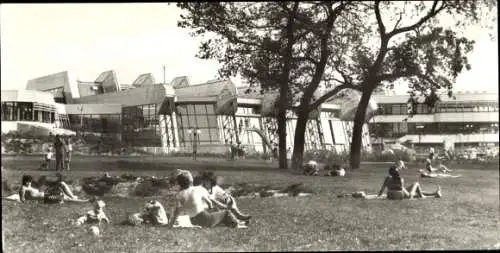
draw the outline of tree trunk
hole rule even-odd
[[[278,125],[278,129],[279,143],[278,147],[279,153],[279,168],[282,169],[286,169],[288,168],[287,163],[287,158],[286,129],[286,108],[284,105],[280,105],[277,119]],[[281,104],[281,100],[280,98],[280,102]]]
[[[294,138],[294,144],[291,169],[293,171],[297,171],[300,169],[303,162],[303,158],[305,139],[305,133],[309,115],[308,113],[304,113],[305,110],[299,110],[296,126]]]
[[[350,156],[350,163],[351,169],[358,169],[360,166],[361,155],[362,139],[362,133],[363,127],[365,120],[365,116],[367,108],[372,93],[371,89],[363,92],[359,103],[357,109],[356,114],[354,120],[354,125],[353,127],[352,138]]]

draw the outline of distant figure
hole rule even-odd
[[[334,164],[330,165],[326,165],[328,166],[324,169],[327,170],[327,174],[324,176],[338,176],[342,177],[346,175],[346,170],[341,166],[337,164]]]
[[[67,146],[65,160],[65,169],[69,171],[70,169],[71,156],[72,150],[72,146],[71,139],[69,136],[68,139],[66,141]]]
[[[64,163],[66,152],[66,146],[60,135],[56,135],[54,145],[56,160],[56,171],[62,171],[64,168]]]
[[[311,160],[303,166],[303,173],[304,175],[315,176],[319,175],[319,169],[318,165],[316,161]]]
[[[193,134],[193,143],[192,141],[193,149],[193,159],[196,160],[197,156],[197,149],[199,142],[199,137],[196,129],[195,131],[194,129]]]
[[[434,159],[435,155],[435,151],[433,147],[432,146],[429,150],[429,156],[428,158],[432,161]]]
[[[52,159],[53,155],[52,148],[50,147],[48,147],[46,153],[44,157],[44,161],[42,162],[41,167],[43,169],[50,169]]]

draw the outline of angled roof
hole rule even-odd
[[[155,79],[152,73],[146,73],[138,76],[136,80],[134,81],[132,85],[137,87],[145,85],[154,85],[155,83]]]
[[[189,80],[187,76],[179,76],[181,77],[176,77],[172,80],[170,84],[174,89],[186,87],[190,85]]]
[[[64,87],[67,85],[68,81],[68,72],[66,71],[62,71],[64,72],[60,72],[40,77],[32,79],[27,82],[27,90],[43,90],[52,89],[60,87]]]
[[[236,95],[237,93],[236,86],[229,80],[220,80],[212,82],[199,84],[175,89],[176,95],[180,97],[201,97],[218,96],[224,89],[228,89],[232,94]]]
[[[97,83],[101,83],[103,86],[105,92],[109,92],[118,91],[120,90],[119,82],[118,82],[116,74],[114,70],[110,70],[104,72],[100,74],[96,80],[93,82]]]

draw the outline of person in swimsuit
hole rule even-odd
[[[245,221],[251,219],[252,216],[241,213],[237,207],[235,199],[233,197],[217,184],[217,180],[216,175],[212,172],[205,172],[201,175],[199,180],[201,185],[209,192],[209,196],[211,200],[215,200],[227,206],[227,210],[228,209],[239,219]]]
[[[193,179],[192,175],[186,173],[182,173],[177,176],[177,182],[180,187],[180,191],[176,194],[176,202],[174,211],[171,219],[170,220],[169,226],[173,227],[179,216],[188,216],[192,225],[197,225],[203,227],[227,226],[235,228],[247,227],[247,223],[239,221],[229,210],[225,210],[210,212],[207,210],[213,208],[213,204],[223,207],[224,205],[217,201],[210,199],[210,195],[206,189],[202,186],[193,186]]]
[[[426,173],[430,174],[431,173],[441,172],[444,173],[451,173],[452,171],[453,170],[449,169],[441,163],[439,163],[439,167],[437,168],[432,167],[432,164],[431,159],[426,159],[425,164],[425,169]]]
[[[6,199],[11,200],[19,201],[24,203],[27,200],[44,200],[46,197],[46,193],[38,190],[32,186],[33,178],[29,175],[23,175],[22,180],[22,184],[19,193],[6,197]],[[59,173],[57,174],[58,179],[56,183],[56,187],[58,187],[62,190],[63,194],[63,200],[71,202],[88,202],[88,200],[80,199],[76,196],[73,193],[69,187],[62,179],[62,175]]]
[[[430,197],[430,196],[439,198],[442,196],[440,187],[439,185],[436,192],[431,193],[423,191],[419,183],[417,181],[408,187],[404,188],[404,179],[400,176],[398,167],[394,165],[389,168],[389,175],[385,179],[379,192],[377,196],[380,197],[383,193],[386,187],[387,189],[387,199],[412,199],[416,197],[421,198]]]

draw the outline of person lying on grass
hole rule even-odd
[[[385,179],[379,192],[377,196],[380,197],[383,193],[386,187],[387,189],[387,199],[412,199],[416,197],[419,198],[424,198],[428,196],[441,197],[441,190],[439,186],[436,192],[432,193],[424,192],[421,188],[420,184],[417,181],[405,189],[404,184],[404,180],[400,175],[398,167],[394,165],[392,165],[389,170],[389,175]]]
[[[193,178],[191,174],[182,173],[177,176],[176,180],[181,190],[176,194],[175,207],[172,217],[168,226],[173,227],[177,219],[181,215],[185,215],[189,216],[190,220],[193,225],[198,225],[202,227],[229,226],[235,228],[246,227],[246,224],[236,218],[230,210],[225,210],[210,212],[207,209],[212,208],[214,203],[223,207],[223,204],[215,200],[211,200],[208,191],[202,186],[193,186]]]
[[[327,165],[325,168],[326,171],[327,169],[327,174],[324,176],[338,176],[342,177],[346,175],[346,171],[344,168],[337,164],[333,164],[331,165]]]
[[[164,225],[168,225],[168,219],[164,208],[162,204],[156,200],[152,200],[146,202],[144,209],[142,212],[132,214],[129,218],[129,223],[134,225],[145,224],[150,224],[163,226]]]
[[[32,187],[33,179],[30,175],[23,175],[21,188],[18,194],[13,194],[5,199],[11,200],[23,202],[23,203],[27,200],[43,200],[47,203],[63,203],[64,201],[73,202],[88,202],[89,200],[84,199],[80,199],[75,195],[73,193],[67,184],[63,180],[61,173],[57,173],[57,181],[49,184],[49,186],[45,192],[40,191],[36,188]]]
[[[77,219],[76,224],[77,225],[81,225],[85,223],[96,223],[101,224],[101,222],[105,222],[108,224],[110,223],[109,219],[106,215],[104,211],[104,207],[106,206],[104,201],[100,200],[95,200],[93,210],[88,211],[86,214]]]
[[[251,216],[241,213],[237,207],[235,199],[228,193],[217,184],[217,178],[213,172],[204,172],[200,177],[200,182],[203,187],[208,191],[210,199],[216,203],[218,202],[226,205],[221,208],[227,208],[239,219],[245,221],[251,219]]]

